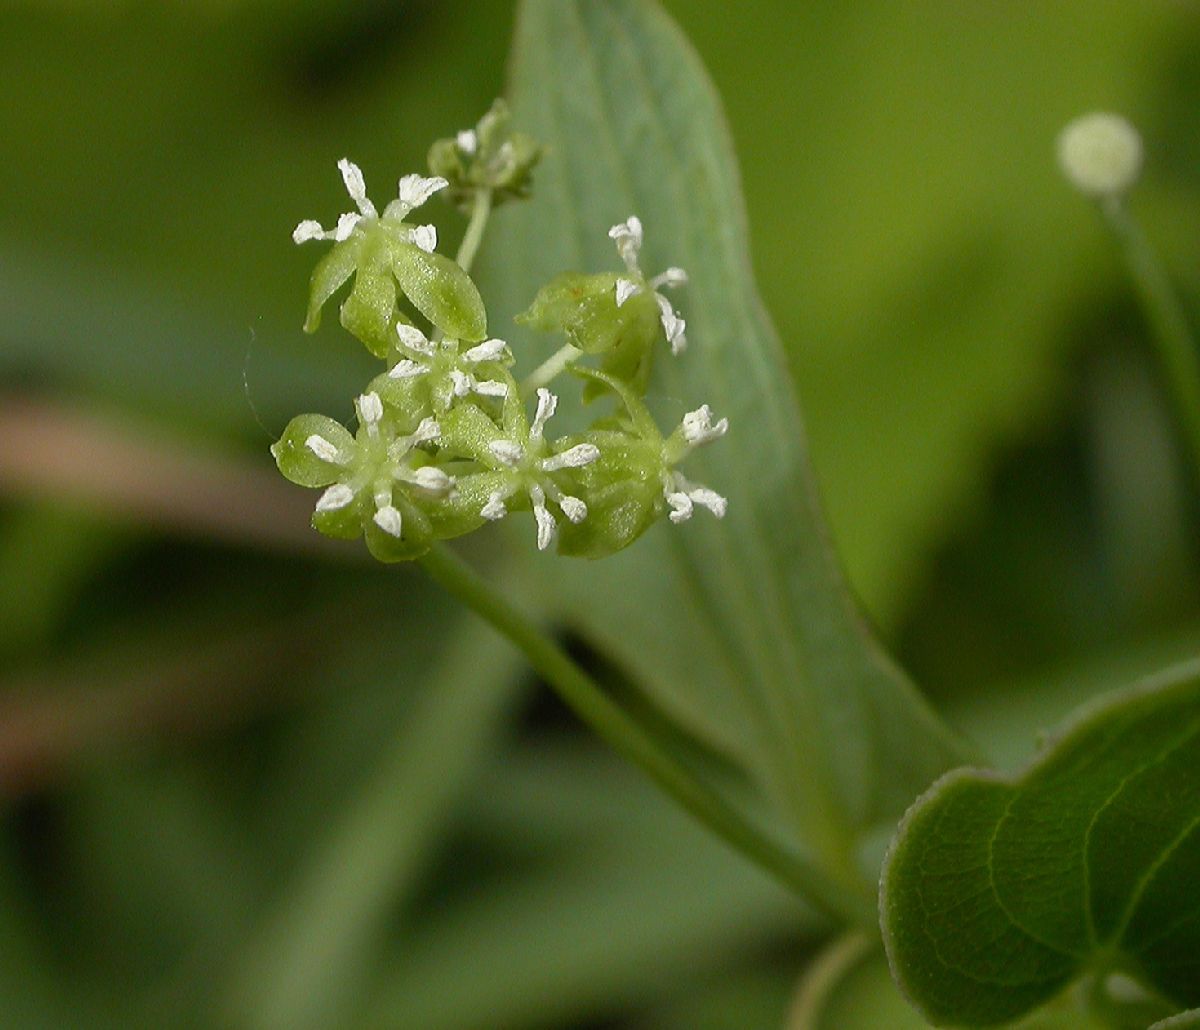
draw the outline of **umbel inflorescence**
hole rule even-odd
[[[297,484],[322,489],[311,521],[325,535],[350,539],[363,535],[370,552],[382,562],[419,558],[438,540],[457,537],[517,512],[532,512],[538,549],[596,558],[625,548],[664,514],[675,524],[688,520],[698,505],[722,518],[727,501],[713,490],[687,480],[677,468],[693,449],[724,435],[729,425],[702,404],[665,437],[643,403],[656,347],[664,342],[676,356],[686,348],[685,322],[663,291],[687,283],[684,270],[673,267],[649,278],[640,270],[643,226],[636,216],[610,228],[623,272],[563,273],[541,289],[519,322],[564,337],[564,348],[521,384],[513,375],[515,358],[506,341],[488,336],[486,307],[468,271],[492,205],[527,196],[542,147],[512,128],[507,109],[499,100],[477,126],[432,145],[429,177],[410,173],[399,180],[397,196],[381,210],[369,199],[361,170],[346,158],[337,163],[355,210],[339,216],[332,229],[306,219],[292,232],[295,243],[333,242],[312,273],[305,331],[316,331],[325,302],[351,281],[340,310],[340,323],[386,366],[355,401],[356,430],[312,413],[294,418],[271,450],[283,475]],[[559,399],[547,386],[565,372],[577,377],[586,402],[609,398],[605,413],[584,432],[558,437],[547,435]],[[438,253],[436,228],[409,218],[436,194],[445,197],[472,217],[456,261]]]

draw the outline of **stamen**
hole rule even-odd
[[[524,449],[516,442],[503,439],[499,439],[490,442],[488,446],[493,455],[503,463],[512,467],[519,465],[524,456]]]
[[[410,233],[410,242],[426,253],[433,253],[437,246],[437,234],[436,227],[431,224],[415,226]]]
[[[402,534],[402,517],[398,509],[389,504],[378,509],[373,517],[373,521],[379,528],[393,537],[400,538]]]
[[[472,364],[499,360],[502,356],[507,345],[505,341],[498,339],[489,339],[465,351],[461,356],[462,361]]]
[[[672,266],[652,279],[650,284],[653,289],[657,289],[663,285],[672,288],[684,285],[688,282],[687,273],[681,268]]]
[[[412,482],[422,489],[432,493],[441,494],[447,493],[453,488],[454,480],[443,470],[434,466],[423,466],[412,473]]]
[[[343,509],[354,500],[354,491],[348,486],[344,484],[336,484],[327,488],[318,500],[314,510],[319,513]]]
[[[401,343],[406,347],[421,354],[433,355],[435,347],[417,327],[400,321],[396,327],[397,334]]]
[[[362,218],[361,214],[351,213],[344,213],[339,216],[336,227],[333,232],[332,237],[336,242],[343,242],[351,236],[355,228]],[[329,238],[327,233],[325,238]]]
[[[613,226],[609,231],[608,236],[615,241],[620,256],[630,270],[636,270],[638,265],[638,256],[643,243],[643,229],[640,220],[635,216],[631,216],[624,222]]]
[[[477,133],[473,130],[461,130],[456,135],[456,144],[459,150],[468,156],[472,156],[476,153],[478,146],[478,142]]]
[[[692,517],[694,507],[691,498],[686,494],[679,492],[664,492],[665,499],[672,510],[669,515],[671,523],[678,524],[688,520]]]
[[[538,388],[537,393],[538,401],[536,413],[530,431],[530,437],[541,439],[547,421],[554,415],[557,405],[557,397],[545,388]]]
[[[666,337],[671,346],[673,355],[677,355],[685,349],[687,343],[685,334],[686,322],[676,314],[669,301],[659,293],[654,295],[660,307],[660,320]]]
[[[566,468],[576,468],[585,466],[597,460],[600,456],[600,449],[592,443],[582,443],[569,448],[564,451],[542,460],[539,467],[544,471],[549,472],[557,471]]]
[[[475,384],[472,377],[458,369],[450,369],[449,374],[452,384],[452,391],[455,396],[460,398],[465,396],[472,391]]]
[[[569,495],[564,495],[559,498],[558,503],[560,508],[571,523],[578,524],[587,518],[588,510],[587,505],[582,499]]]
[[[491,521],[497,521],[505,517],[507,513],[507,509],[505,504],[503,495],[498,492],[493,492],[489,496],[487,501],[480,511],[481,516]]]
[[[371,201],[367,198],[364,178],[361,169],[355,164],[344,157],[338,163],[346,189],[362,216],[374,218],[378,213]]]
[[[538,486],[534,485],[530,490],[530,496],[533,507],[533,512],[537,526],[537,546],[539,550],[546,550],[553,542],[557,529],[557,523],[546,507],[544,491]]]
[[[681,425],[682,434],[686,442],[694,446],[706,443],[724,436],[729,428],[728,418],[723,418],[714,424],[712,420],[712,412],[708,405],[704,405],[684,415]]]
[[[339,453],[337,447],[327,439],[317,434],[313,434],[306,439],[305,446],[320,460],[331,463],[339,463]]]
[[[449,185],[446,179],[439,177],[424,177],[417,174],[409,174],[399,179],[398,192],[398,199],[409,211],[424,204],[433,194]]]
[[[419,376],[427,373],[428,369],[409,359],[402,359],[388,373],[389,377],[394,379],[411,378]]]
[[[377,393],[372,392],[359,396],[357,404],[359,416],[363,423],[374,428],[382,420],[384,412],[382,401]]]
[[[414,446],[436,440],[440,437],[440,425],[434,417],[426,417],[420,423],[410,438],[410,445]]]
[[[727,499],[709,488],[699,487],[687,492],[690,499],[708,510],[719,519],[724,518],[727,508]]]
[[[328,238],[326,233],[318,221],[307,219],[300,222],[293,231],[292,236],[294,243],[299,244],[313,240],[318,240]]]
[[[502,381],[488,380],[483,381],[476,381],[474,388],[474,392],[483,396],[502,398],[508,397],[508,385]]]
[[[619,308],[631,297],[639,293],[641,288],[637,283],[631,280],[622,278],[618,278],[615,285],[615,294],[616,306]]]

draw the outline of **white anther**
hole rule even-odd
[[[320,513],[339,510],[349,505],[354,500],[354,492],[349,486],[342,484],[335,484],[323,492],[316,504],[315,511]]]
[[[469,156],[473,156],[476,152],[478,148],[478,140],[477,133],[473,130],[461,130],[456,135],[456,144],[459,150]]]
[[[615,296],[616,306],[619,308],[631,297],[640,292],[640,286],[632,280],[623,278],[618,278],[615,285]]]
[[[359,397],[357,403],[360,421],[369,426],[376,426],[383,418],[384,410],[382,402],[378,394],[374,392],[370,392]]]
[[[436,440],[440,437],[440,425],[434,417],[426,417],[419,424],[410,438],[410,444],[414,446]]]
[[[432,466],[422,466],[414,471],[411,478],[413,483],[422,489],[432,493],[443,494],[447,493],[453,488],[454,480],[442,469]]]
[[[407,210],[411,210],[424,204],[433,194],[449,185],[446,179],[439,177],[423,177],[418,174],[410,174],[400,178],[398,186],[398,198],[400,202]]]
[[[449,374],[452,384],[452,391],[455,396],[460,398],[465,396],[472,391],[475,384],[472,377],[458,369],[450,369]]]
[[[539,550],[546,550],[553,542],[557,529],[557,523],[546,507],[544,493],[540,487],[536,485],[530,488],[530,496],[533,508],[533,512],[537,526],[537,546]]]
[[[537,393],[538,402],[535,416],[530,429],[530,437],[535,438],[541,438],[547,421],[554,415],[557,405],[557,397],[545,388],[538,388]]]
[[[372,202],[367,198],[364,178],[361,170],[356,164],[343,157],[338,164],[346,189],[361,214],[366,217],[376,218],[378,213]]]
[[[504,464],[515,467],[520,463],[524,456],[524,449],[516,442],[503,439],[497,439],[489,443],[488,447],[492,454]]]
[[[507,509],[505,504],[503,495],[498,492],[493,492],[489,496],[487,501],[480,511],[481,516],[492,521],[497,521],[505,517],[507,513]]]
[[[305,446],[320,460],[331,463],[338,463],[338,457],[339,453],[337,447],[327,439],[317,434],[312,434],[305,440]]]
[[[672,266],[653,278],[650,283],[653,290],[665,285],[672,288],[684,285],[688,282],[687,272],[678,267]]]
[[[558,501],[559,506],[563,513],[571,523],[578,524],[587,518],[588,510],[587,505],[582,499],[568,495],[562,495]]]
[[[615,241],[619,254],[628,267],[632,270],[637,268],[638,256],[643,243],[643,226],[637,216],[630,216],[626,221],[613,226],[609,231],[608,236]]]
[[[694,507],[691,498],[685,493],[675,491],[664,493],[665,499],[672,510],[669,514],[669,518],[672,523],[678,524],[688,520],[692,517]]]
[[[692,501],[705,508],[719,519],[724,518],[727,508],[727,499],[723,496],[708,488],[702,487],[697,487],[689,490],[688,495]]]
[[[589,443],[582,443],[569,448],[562,452],[551,456],[541,461],[540,467],[543,471],[550,472],[568,468],[578,468],[589,464],[600,458],[600,451],[598,447]]]
[[[379,508],[373,516],[373,520],[379,528],[393,537],[400,538],[402,533],[402,519],[400,511],[392,505],[389,504]]]
[[[706,443],[719,438],[725,435],[729,427],[728,418],[723,418],[713,424],[711,408],[705,403],[698,408],[684,415],[681,425],[682,434],[686,442],[694,446]]]
[[[499,360],[503,356],[506,346],[505,341],[498,339],[489,339],[465,351],[461,356],[461,360],[472,364]]]
[[[476,381],[474,387],[474,392],[482,396],[501,398],[507,397],[508,393],[508,386],[505,382],[492,380],[485,380],[483,381]]]
[[[351,236],[355,228],[362,219],[362,215],[355,213],[344,213],[339,216],[336,226],[332,233],[332,238],[337,242],[343,242]],[[329,234],[326,234],[326,238],[329,238]]]
[[[395,328],[401,344],[408,348],[421,354],[430,355],[434,353],[434,346],[417,327],[400,321]]]
[[[293,231],[292,238],[295,243],[299,244],[313,240],[319,240],[328,238],[320,223],[314,220],[307,219],[300,222]]]
[[[427,373],[428,369],[409,359],[401,359],[388,373],[389,378],[400,379],[417,377]]]
[[[437,234],[436,227],[430,223],[413,227],[409,235],[410,242],[421,250],[427,253],[433,253],[437,246]]]
[[[687,343],[685,334],[686,322],[676,314],[670,302],[660,294],[655,293],[655,298],[660,308],[660,320],[666,337],[671,347],[673,355],[677,355],[685,349]]]

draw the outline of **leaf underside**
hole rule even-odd
[[[1045,1002],[1082,975],[1118,969],[1180,1006],[1200,1004],[1200,707],[1200,665],[1192,663],[1087,710],[1020,776],[1010,781],[981,770],[957,770],[940,779],[907,813],[885,863],[880,900],[885,938],[894,975],[914,1003],[936,1024],[990,1025],[1010,1020]]]
[[[602,563],[555,567],[551,590],[583,634],[615,657],[696,735],[739,756],[781,798],[800,781],[821,782],[825,806],[851,832],[894,817],[938,774],[966,759],[862,625],[833,552],[811,478],[801,416],[778,339],[759,299],[751,271],[739,176],[719,102],[696,55],[674,24],[650,0],[526,0],[519,9],[510,92],[519,125],[552,145],[537,173],[533,200],[504,214],[486,251],[483,275],[506,317],[526,309],[539,287],[564,271],[617,271],[621,267],[605,230],[635,213],[647,229],[641,265],[648,275],[675,264],[687,269],[690,284],[671,296],[688,321],[689,349],[676,359],[661,345],[648,398],[666,429],[703,401],[731,422],[728,437],[688,459],[687,474],[730,497],[725,521],[697,517],[684,526],[659,525],[628,552]],[[540,358],[562,343],[530,334],[518,346]],[[576,402],[564,392],[562,412]]]

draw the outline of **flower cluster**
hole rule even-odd
[[[609,230],[625,269],[623,273],[565,274],[542,289],[520,322],[562,334],[567,342],[554,374],[569,370],[582,380],[584,400],[607,395],[616,407],[581,433],[554,438],[547,433],[559,399],[536,374],[523,389],[511,372],[515,359],[506,341],[488,336],[486,310],[466,267],[438,253],[435,226],[409,223],[408,217],[438,192],[484,219],[493,201],[524,196],[541,147],[510,128],[508,112],[499,102],[477,126],[435,146],[431,154],[434,176],[406,175],[382,213],[368,197],[362,171],[346,158],[338,165],[355,210],[339,216],[331,230],[312,220],[301,221],[293,233],[294,242],[325,241],[334,244],[313,271],[306,331],[316,331],[323,306],[353,278],[340,310],[341,323],[386,365],[356,400],[354,432],[326,416],[306,414],[292,420],[271,450],[283,475],[299,485],[322,489],[313,514],[313,527],[332,537],[364,538],[371,553],[382,562],[417,558],[440,539],[454,538],[523,510],[532,513],[537,548],[597,558],[624,548],[664,515],[673,523],[685,522],[699,506],[722,518],[727,502],[719,494],[686,478],[677,467],[695,448],[726,434],[727,419],[715,420],[706,404],[688,413],[670,436],[662,436],[643,401],[654,346],[663,340],[675,355],[686,347],[685,322],[661,291],[688,281],[677,267],[647,279],[640,267],[643,227],[635,216]],[[487,190],[485,204],[464,203],[464,197]],[[595,368],[577,359],[598,355]]]

